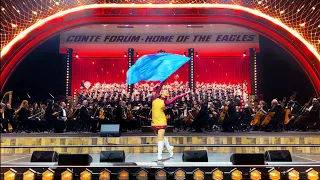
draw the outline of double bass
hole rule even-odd
[[[250,124],[252,126],[259,125],[260,124],[260,120],[266,113],[262,108],[262,106],[259,111],[254,115],[253,119]]]

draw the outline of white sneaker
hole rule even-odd
[[[173,153],[174,147],[175,146],[170,146],[168,150],[169,154],[170,154],[170,158],[173,158],[174,152]]]

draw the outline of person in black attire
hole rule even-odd
[[[21,122],[23,126],[24,127],[26,132],[29,133],[30,133],[30,125],[28,123],[29,121],[28,120],[30,113],[30,112],[28,108],[28,102],[27,100],[23,100],[20,106],[20,107],[17,112],[18,116],[18,120],[20,124]]]
[[[266,131],[270,131],[269,132],[273,130],[277,132],[280,130],[280,122],[284,120],[284,111],[282,107],[276,99],[274,99],[271,101],[271,105],[272,107],[269,111],[269,112],[273,112],[275,113],[273,117],[271,119],[269,123],[266,128]]]
[[[120,129],[121,131],[124,127],[121,126],[121,122],[123,122],[123,116],[122,118],[123,113],[122,115],[123,109],[123,107],[124,105],[122,101],[120,102],[119,102],[118,106],[114,109],[113,114],[114,114],[115,122],[116,124],[120,124]]]
[[[223,128],[222,132],[234,132],[234,127],[233,127],[236,122],[237,118],[237,114],[236,109],[234,105],[233,101],[227,101],[225,104],[228,108],[227,114],[225,118],[222,123],[222,128]]]
[[[12,126],[13,122],[13,119],[14,111],[11,107],[11,104],[7,103],[5,108],[4,111],[4,115],[3,128],[5,132],[9,132],[8,125],[9,122]]]
[[[97,132],[97,124],[96,120],[93,119],[90,115],[87,108],[88,106],[88,101],[86,100],[84,100],[82,105],[80,109],[80,120],[83,121],[90,126],[90,128],[89,126],[91,132]]]
[[[319,101],[315,98],[314,99],[313,97],[312,104],[308,109],[307,107],[307,112],[309,112],[309,116],[307,121],[308,123],[308,128],[311,129],[316,130],[314,129],[319,129],[320,123],[320,106]]]
[[[66,106],[65,102],[61,102],[59,107],[56,112],[58,113],[57,119],[54,124],[55,128],[54,126],[54,132],[57,133],[63,133],[65,129],[65,122],[67,119],[67,115]]]
[[[209,113],[206,101],[204,100],[199,102],[199,108],[200,106],[199,112],[196,117],[193,123],[194,129],[195,127],[195,132],[202,132],[203,124],[204,126],[206,122],[209,118]]]

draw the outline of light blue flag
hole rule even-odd
[[[181,55],[165,53],[160,53],[156,54],[150,55],[145,55],[138,59],[134,65],[130,67],[130,68],[127,72],[127,84],[134,84],[144,80],[151,81],[163,81],[165,80],[176,71],[184,64],[190,60],[190,58]]]

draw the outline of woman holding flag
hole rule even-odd
[[[169,153],[171,159],[173,156],[173,151],[174,147],[169,144],[168,140],[165,136],[165,131],[167,127],[167,120],[164,110],[165,112],[166,106],[167,106],[171,104],[178,99],[181,98],[189,93],[189,92],[184,93],[173,98],[169,100],[167,100],[168,96],[168,91],[166,90],[161,90],[164,83],[163,81],[157,89],[155,96],[157,98],[152,101],[152,122],[151,126],[157,136],[158,152],[158,160],[162,160],[162,155],[163,147],[165,146]],[[159,93],[160,91],[160,95],[159,97]]]
[[[167,101],[169,95],[167,90],[161,90],[165,80],[177,70],[184,64],[190,60],[190,58],[184,56],[172,54],[163,53],[159,53],[154,55],[146,55],[137,60],[135,64],[128,70],[127,75],[127,84],[134,84],[141,81],[145,80],[150,81],[161,81],[159,86],[154,97],[155,98],[152,102],[152,127],[154,131],[157,135],[158,156],[158,160],[162,160],[162,155],[163,147],[165,146],[169,153],[171,159],[173,156],[173,149],[174,147],[170,145],[167,138],[165,138],[165,130],[167,127],[167,119],[165,113],[164,113],[166,106],[171,104],[178,99],[188,94],[188,92],[175,97]]]

